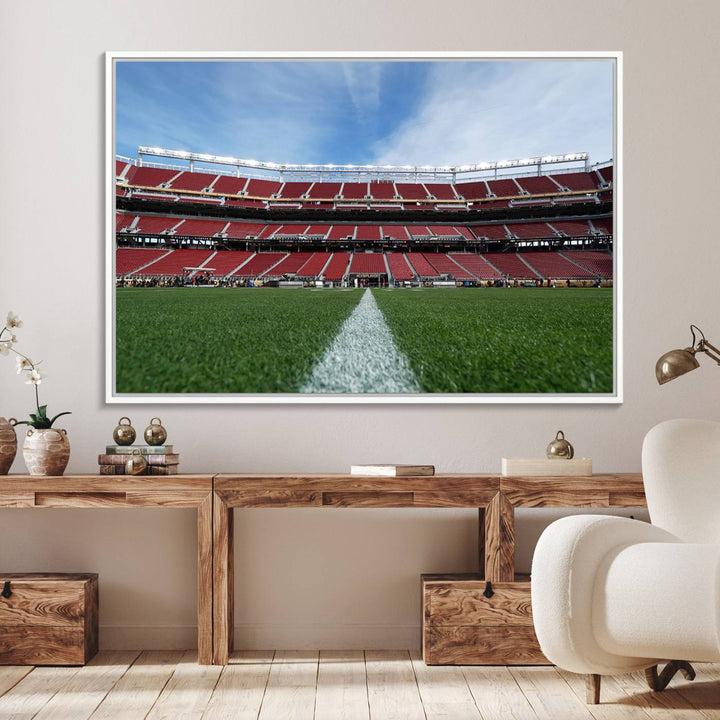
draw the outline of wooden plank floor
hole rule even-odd
[[[427,667],[417,651],[335,651],[236,652],[227,667],[196,665],[196,651],[102,652],[86,667],[0,667],[0,720],[102,720],[131,720],[168,718],[174,720],[525,720],[651,720],[720,720],[720,664],[696,664],[697,679],[689,683],[679,676],[664,693],[650,693],[641,674],[604,678],[600,706],[585,705],[584,677],[549,667]]]

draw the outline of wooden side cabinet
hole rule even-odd
[[[531,608],[529,576],[516,575],[514,582],[488,582],[477,574],[455,574],[433,575],[422,575],[423,617],[422,646],[424,661],[429,665],[505,665],[550,664],[541,651],[534,631]]]

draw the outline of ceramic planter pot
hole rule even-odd
[[[30,475],[37,476],[57,476],[62,475],[68,463],[70,454],[70,447],[66,431],[62,429],[37,429],[30,427],[27,432],[23,445],[23,456]]]
[[[14,427],[14,417],[7,421],[4,417],[0,417],[0,475],[7,475],[17,453],[17,439]]]

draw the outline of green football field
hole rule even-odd
[[[397,289],[353,290],[328,289],[120,288],[116,292],[116,393],[298,393],[302,392],[515,393],[613,393],[613,290],[592,288]]]

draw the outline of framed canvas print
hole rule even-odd
[[[107,402],[171,402],[618,403],[622,401],[621,293],[622,163],[621,53],[207,54],[107,53],[107,245]]]

